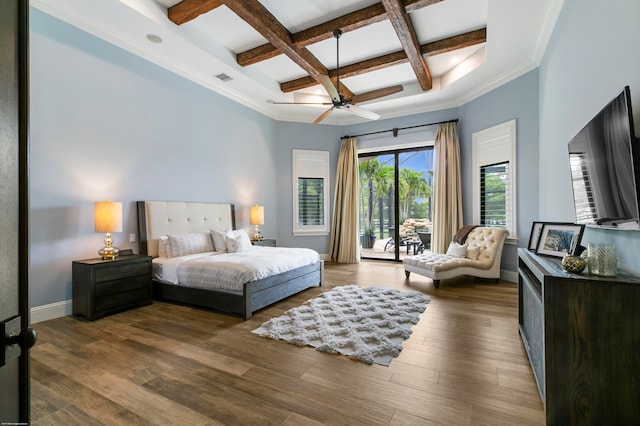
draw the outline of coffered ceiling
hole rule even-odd
[[[277,120],[312,122],[334,105],[338,106],[322,120],[323,124],[343,125],[369,120],[340,107],[339,101],[370,111],[384,119],[458,106],[536,67],[539,62],[562,4],[562,0],[189,0],[31,0],[32,5],[195,82]],[[336,76],[340,82],[338,94]]]

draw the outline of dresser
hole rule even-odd
[[[73,314],[90,320],[94,320],[114,312],[129,308],[152,304],[152,268],[151,263],[152,257],[139,255],[129,255],[127,256],[120,256],[114,260],[104,260],[100,258],[72,261],[72,296]]]
[[[591,425],[636,424],[640,418],[640,278],[622,272],[611,278],[569,273],[563,270],[560,258],[540,256],[525,249],[518,249],[519,330],[535,376],[544,407],[547,425]]]

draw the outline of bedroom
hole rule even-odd
[[[31,304],[34,319],[67,315],[71,293],[70,260],[91,256],[103,237],[93,233],[92,202],[106,197],[119,198],[125,202],[125,232],[115,237],[119,247],[135,246],[126,242],[136,226],[134,200],[161,199],[233,201],[238,207],[238,221],[248,226],[248,206],[260,201],[266,209],[263,233],[285,245],[299,245],[326,252],[328,238],[290,236],[291,177],[290,156],[291,148],[328,149],[334,170],[340,136],[379,128],[400,127],[452,118],[460,119],[460,141],[463,154],[468,147],[473,132],[517,117],[519,157],[519,202],[520,246],[525,246],[528,227],[532,220],[572,220],[569,182],[550,192],[563,178],[565,143],[607,99],[626,84],[631,85],[634,107],[640,103],[639,59],[633,55],[619,55],[620,51],[634,52],[639,38],[633,16],[639,15],[636,3],[620,1],[617,8],[566,0],[539,67],[457,108],[345,128],[277,122],[189,82],[32,8],[31,143]],[[613,239],[620,248],[620,262],[629,269],[638,272],[635,260],[639,253],[638,234],[612,235],[592,232],[591,240]],[[515,247],[506,247],[502,268],[515,273]],[[185,151],[185,140],[197,141]],[[469,189],[464,189],[464,199],[470,199]]]

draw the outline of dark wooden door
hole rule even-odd
[[[29,329],[28,286],[28,202],[27,179],[28,100],[28,0],[1,0],[0,5],[0,299],[0,424],[28,423],[30,419],[29,349],[35,341],[35,331]]]

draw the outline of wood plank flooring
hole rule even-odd
[[[325,285],[304,292],[262,310],[249,321],[210,311],[155,301],[151,306],[125,311],[90,323],[67,316],[34,325],[40,338],[32,351],[32,422],[36,425],[121,425],[125,424],[256,425],[544,425],[544,412],[517,328],[517,286],[513,283],[469,279],[443,280],[440,289],[434,289],[431,280],[414,274],[406,281],[401,263],[367,261],[357,265],[325,264]],[[363,364],[346,358],[259,337],[249,333],[263,322],[335,286],[352,284],[417,290],[432,296],[432,300],[398,358],[387,367]]]

